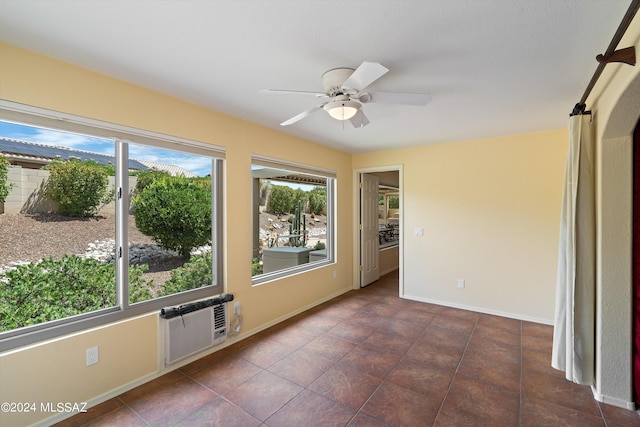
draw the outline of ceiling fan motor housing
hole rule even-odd
[[[323,74],[322,77],[324,88],[327,95],[333,98],[338,95],[342,95],[343,93],[342,85],[351,75],[355,70],[351,68],[337,68],[328,71]]]

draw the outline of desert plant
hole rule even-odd
[[[305,247],[307,239],[306,224],[306,216],[302,212],[303,207],[302,203],[299,199],[295,212],[289,219],[290,225],[289,229],[289,233],[292,237],[289,238],[289,242],[290,246],[297,247]]]
[[[51,257],[38,263],[31,263],[0,274],[0,332],[111,307],[116,305],[116,272],[113,264],[105,263],[92,259],[85,259],[78,256],[65,255],[59,260],[55,260]],[[142,273],[146,270],[146,266],[130,266],[129,273],[130,303],[151,299],[152,282],[142,279]]]
[[[4,203],[13,185],[8,182],[8,170],[9,162],[5,156],[0,156],[0,203]]]
[[[92,162],[75,160],[57,161],[50,164],[47,168],[50,174],[44,189],[44,196],[58,203],[61,213],[76,217],[95,216],[101,207],[113,199],[114,193],[108,189],[109,183],[107,169]]]
[[[164,176],[156,179],[149,183],[133,197],[133,211],[137,228],[146,235],[150,236],[164,248],[177,251],[182,257],[189,258],[191,249],[211,243],[212,229],[212,205],[211,182],[210,178],[191,178]]]
[[[301,212],[304,213],[308,212],[307,206],[308,204],[308,192],[298,188],[294,189],[294,193],[292,206],[289,213],[294,211],[300,204],[301,206]]]

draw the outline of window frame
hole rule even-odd
[[[9,350],[69,334],[144,315],[168,306],[176,305],[221,294],[224,289],[224,262],[223,258],[224,230],[224,165],[225,151],[223,147],[158,133],[133,128],[2,100],[0,100],[0,120],[38,127],[110,139],[114,140],[116,149],[115,157],[116,163],[126,165],[128,161],[128,143],[141,144],[147,146],[181,151],[205,156],[212,159],[212,250],[214,282],[210,285],[129,305],[128,294],[128,262],[121,261],[128,258],[128,246],[120,243],[128,241],[127,228],[122,213],[127,211],[129,205],[128,168],[117,167],[116,172],[116,191],[122,195],[116,199],[116,227],[114,231],[116,242],[122,252],[116,263],[116,306],[93,311],[20,328],[0,333],[0,353]]]
[[[259,166],[281,170],[289,172],[319,176],[327,179],[326,190],[326,204],[327,238],[325,247],[327,252],[326,259],[315,261],[254,276],[252,276],[252,286],[258,286],[270,282],[327,266],[332,265],[336,263],[336,249],[337,245],[335,228],[337,209],[336,187],[337,176],[336,172],[331,170],[282,160],[255,154],[253,154],[251,160],[251,166]],[[257,214],[258,210],[254,204],[255,200],[252,200],[251,206],[252,212],[252,217]]]

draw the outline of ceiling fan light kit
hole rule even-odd
[[[355,116],[360,109],[361,109],[361,105],[357,102],[347,100],[343,101],[336,101],[330,102],[324,105],[324,110],[327,111],[332,118],[343,121],[348,120]]]
[[[261,93],[273,93],[311,95],[322,98],[329,98],[329,101],[311,108],[281,123],[281,126],[288,126],[308,116],[318,110],[323,109],[333,118],[342,122],[349,120],[354,127],[363,127],[370,123],[362,108],[362,104],[371,103],[410,105],[426,105],[431,99],[430,94],[420,93],[368,93],[363,90],[388,72],[387,68],[378,63],[364,61],[357,69],[345,68],[338,68],[327,71],[322,76],[325,93],[320,93],[307,91],[277,90],[269,89],[261,91]]]

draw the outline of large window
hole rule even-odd
[[[205,144],[104,124],[73,118],[60,122],[41,115],[0,109],[0,166],[4,163],[5,179],[0,175],[0,184],[9,192],[0,202],[4,213],[0,224],[0,351],[66,333],[132,316],[221,292],[221,261],[218,255],[221,241],[221,196],[223,152]]]
[[[258,284],[295,273],[328,264],[334,261],[334,197],[335,173],[328,171],[322,171],[304,166],[288,164],[264,158],[254,157],[252,164],[253,194],[253,220],[252,269],[253,283]]]

